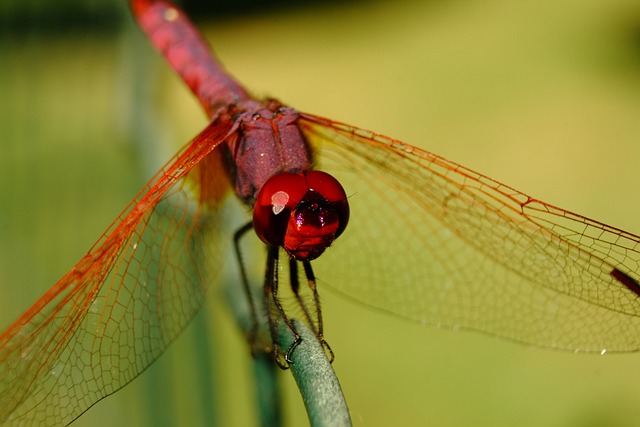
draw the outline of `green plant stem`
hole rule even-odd
[[[337,377],[321,345],[313,333],[305,324],[294,319],[294,325],[303,340],[291,352],[293,363],[289,366],[300,392],[312,427],[335,426],[351,426],[350,414]],[[256,394],[258,411],[261,426],[282,426],[280,392],[277,379],[277,368],[271,354],[260,353],[255,356],[253,364],[256,384]],[[249,305],[242,289],[237,283],[228,283],[224,290],[226,299],[238,325],[245,335],[250,331],[252,319]],[[278,339],[281,350],[288,349],[294,338],[293,333],[281,322]],[[259,298],[261,293],[256,293],[255,297]]]
[[[259,353],[254,356],[252,364],[255,381],[255,402],[260,425],[264,427],[282,427],[281,395],[277,375],[278,369],[269,353]],[[249,335],[253,322],[247,297],[242,287],[237,283],[228,281],[223,288],[224,296],[238,326],[245,336]],[[254,301],[260,295],[254,295]]]
[[[294,377],[303,399],[311,426],[315,427],[330,426],[351,426],[350,414],[337,377],[325,353],[324,349],[313,333],[305,324],[294,319],[293,324],[303,340],[292,350],[290,370]],[[279,344],[282,349],[287,349],[294,340],[293,333],[282,323],[279,332]]]

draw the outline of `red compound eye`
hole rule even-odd
[[[266,243],[281,246],[294,258],[301,260],[314,260],[344,231],[349,219],[349,209],[345,192],[339,182],[329,174],[319,171],[295,172],[284,172],[271,177],[263,186],[258,195],[254,207],[253,226],[258,236]]]

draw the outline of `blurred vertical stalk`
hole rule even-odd
[[[251,360],[255,387],[254,399],[258,415],[259,423],[262,427],[277,427],[282,425],[281,392],[278,379],[278,369],[269,353],[260,352]],[[223,291],[225,299],[239,329],[247,337],[252,326],[252,317],[248,300],[243,288],[238,282],[228,280],[224,285]],[[257,307],[261,307],[259,289],[252,295]],[[259,319],[265,321],[267,319]]]

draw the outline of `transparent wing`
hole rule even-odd
[[[235,127],[231,122],[215,126],[210,125],[156,175],[83,259],[0,337],[0,424],[33,425],[60,425],[70,423],[100,399],[116,391],[132,380],[157,359],[188,323],[201,305],[207,288],[214,281],[226,252],[225,247],[231,237],[222,237],[220,214],[226,179],[220,172],[218,150],[211,152]]]
[[[640,275],[640,237],[533,199],[507,186],[433,154],[381,135],[304,113],[300,125],[316,151],[317,167],[334,175],[344,186],[349,196],[352,218],[346,232],[314,264],[320,287],[326,284],[357,301],[420,323],[438,327],[471,329],[547,348],[575,351],[635,351],[640,349],[640,312],[638,279]]]

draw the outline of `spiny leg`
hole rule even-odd
[[[314,327],[314,331],[320,343],[321,343],[328,353],[330,364],[334,361],[335,357],[331,348],[324,338],[323,333],[323,326],[322,313],[319,296],[316,285],[316,281],[310,261],[306,260],[302,261],[303,265],[309,288],[312,290],[317,319],[316,318],[317,326],[317,331]],[[307,313],[306,305],[305,308],[305,313]]]
[[[293,292],[297,300],[298,304],[302,309],[306,320],[309,325],[312,329],[315,335],[318,335],[318,328],[316,324],[312,319],[312,317],[307,305],[304,301],[299,292],[298,262],[296,259],[292,258],[289,260],[290,276],[290,285]],[[318,308],[316,303],[316,309]]]
[[[272,301],[277,313],[274,313],[268,306],[268,316],[273,345],[273,353],[277,364],[283,369],[288,369],[289,365],[293,362],[290,356],[297,345],[301,342],[302,338],[295,328],[291,320],[286,314],[279,300],[278,293],[278,269],[279,247],[274,245],[268,245],[267,265],[265,277],[264,292],[266,302]],[[274,318],[274,314],[283,320],[288,328],[294,336],[294,340],[289,346],[285,354],[284,363],[280,360],[280,350],[278,344],[278,322]]]
[[[255,348],[258,323],[258,317],[254,299],[251,290],[242,255],[240,248],[240,240],[247,232],[253,229],[252,222],[248,222],[234,233],[234,238],[233,236],[235,254],[239,264],[242,284],[250,307],[251,323],[247,338],[248,339],[252,354],[255,355]]]

